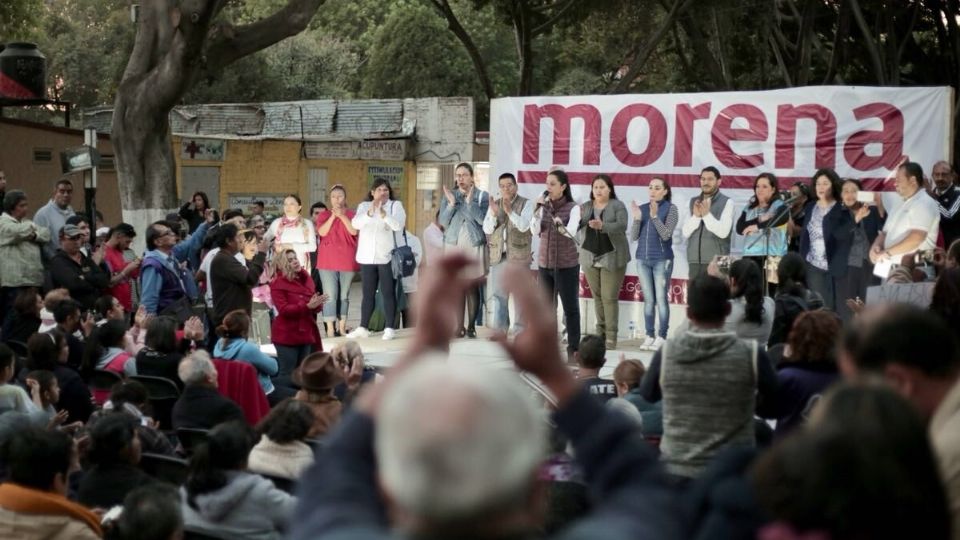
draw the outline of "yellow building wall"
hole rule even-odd
[[[305,216],[312,202],[308,182],[308,171],[313,168],[327,168],[327,189],[336,184],[342,184],[346,190],[348,205],[354,208],[365,199],[367,192],[367,165],[380,163],[376,161],[306,159],[302,157],[301,142],[295,141],[261,140],[254,141],[226,140],[225,161],[183,160],[180,154],[180,137],[173,136],[173,145],[177,163],[177,182],[179,198],[183,202],[190,194],[183,193],[181,166],[219,167],[220,171],[219,201],[210,203],[221,209],[226,208],[229,194],[250,193],[297,193],[303,202]],[[395,196],[402,201],[407,212],[407,226],[412,228],[417,222],[416,193],[416,164],[412,161],[404,161],[403,193],[398,193],[394,185]]]

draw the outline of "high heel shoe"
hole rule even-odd
[[[460,338],[466,337],[467,333],[466,329],[462,328],[461,327],[457,333],[457,337]]]
[[[478,336],[477,335],[475,328],[469,328],[466,330],[466,334],[468,338],[474,339]]]

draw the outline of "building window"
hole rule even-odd
[[[33,163],[47,164],[53,161],[53,148],[33,148]]]

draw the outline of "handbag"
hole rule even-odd
[[[416,260],[412,249],[408,243],[405,229],[403,235],[406,244],[402,246],[397,245],[395,234],[394,237],[394,248],[391,252],[391,261],[392,271],[394,278],[399,279],[413,275],[416,265]]]
[[[160,312],[159,315],[172,317],[176,319],[181,325],[195,315],[192,303],[188,297],[184,295],[169,305]]]

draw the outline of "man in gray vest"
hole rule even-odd
[[[510,173],[503,173],[498,180],[501,198],[497,200],[490,199],[489,207],[483,222],[483,230],[488,236],[490,263],[487,286],[488,302],[493,308],[493,328],[507,330],[510,326],[508,303],[508,295],[504,290],[502,278],[503,271],[511,263],[529,267],[532,255],[532,234],[530,230],[534,209],[533,202],[517,194],[517,184],[515,176]],[[515,319],[513,326],[514,332],[520,328],[520,321]]]
[[[708,265],[715,256],[730,254],[730,235],[733,223],[733,202],[720,192],[721,175],[716,167],[708,166],[702,170],[700,176],[701,194],[690,200],[690,215],[682,226],[682,232],[687,241],[688,279],[692,281],[696,277],[706,273]]]
[[[739,339],[734,332],[723,331],[724,322],[730,311],[728,286],[726,281],[709,275],[703,275],[690,281],[687,294],[690,329],[666,341],[653,358],[640,386],[641,396],[652,404],[663,400],[663,434],[660,447],[661,457],[669,472],[683,481],[698,477],[718,453],[729,447],[751,448],[755,446],[754,413],[757,403],[772,398],[777,389],[777,379],[771,363],[756,341]]]

